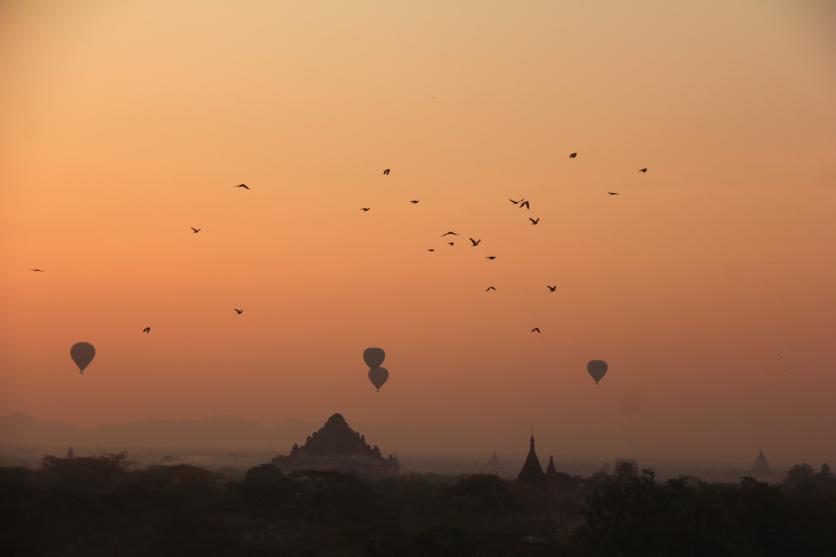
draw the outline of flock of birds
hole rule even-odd
[[[530,210],[532,201],[524,198],[516,199],[509,198],[509,201],[518,208]],[[441,235],[442,238],[451,238],[447,243],[450,246],[454,246],[456,241],[452,238],[460,236],[457,232],[450,230]],[[481,246],[482,240],[471,237],[467,237],[471,247],[474,248]],[[250,191],[251,187],[244,183],[236,185],[232,188]],[[540,217],[527,217],[531,224],[535,226],[540,223]],[[557,289],[557,285],[552,285],[546,284],[549,293],[554,293]],[[201,232],[202,228],[198,227],[190,226],[191,233],[196,234]],[[491,285],[486,288],[485,293],[497,292],[496,287]],[[30,271],[39,273],[46,272],[44,268],[31,268]],[[543,333],[539,327],[533,327],[530,332],[538,334]],[[245,309],[237,308],[233,308],[236,315],[242,315]],[[408,202],[414,206],[420,203],[420,199],[412,199]],[[488,255],[484,257],[489,261],[493,261],[498,258],[494,255]],[[142,329],[143,333],[150,334],[151,330],[151,326],[147,326]],[[569,154],[569,159],[577,159],[578,152],[573,152]],[[384,176],[388,176],[391,172],[391,168],[386,168],[382,171]],[[361,211],[365,213],[370,211],[371,207],[361,207]],[[620,195],[620,192],[607,192],[609,196],[615,196]],[[639,169],[639,173],[647,173],[648,168],[644,167]],[[435,248],[430,248],[426,250],[430,253],[435,252]]]
[[[531,200],[523,198],[517,199],[509,198],[509,201],[518,208],[531,209]],[[468,237],[471,247],[475,248],[481,244],[482,240],[471,237]],[[457,232],[450,230],[441,235],[442,238],[455,237],[460,236]],[[531,224],[535,226],[540,223],[540,217],[527,217]],[[557,285],[545,285],[549,293],[554,293],[557,289]],[[491,285],[486,288],[485,292],[488,293],[497,291],[496,287]],[[542,334],[540,327],[535,327],[530,330],[531,333]],[[573,152],[569,154],[569,159],[575,159],[579,156],[577,152]],[[489,255],[484,257],[489,261],[493,261],[498,258],[494,255]],[[391,168],[386,168],[382,171],[384,176],[388,176],[391,172]],[[619,196],[619,192],[607,191],[608,196]],[[416,206],[420,201],[419,199],[413,199],[408,202]],[[649,168],[643,167],[638,170],[639,173],[647,173]],[[369,207],[361,207],[362,212],[367,213],[372,209]],[[451,240],[446,243],[450,246],[455,246],[455,240]],[[428,248],[427,252],[432,253],[436,252],[435,248]]]

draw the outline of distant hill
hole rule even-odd
[[[0,417],[0,446],[58,446],[144,447],[210,449],[265,449],[269,441],[276,452],[285,451],[295,442],[304,438],[313,428],[312,424],[293,422],[273,427],[229,416],[217,416],[192,420],[147,420],[107,423],[91,427],[82,427],[59,422],[43,421],[24,413],[16,413]]]

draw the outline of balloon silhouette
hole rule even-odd
[[[381,387],[385,384],[389,377],[389,373],[387,369],[382,367],[372,367],[369,371],[368,375],[369,379],[376,388],[378,392]]]
[[[380,366],[383,362],[385,358],[385,353],[383,349],[374,347],[372,348],[367,348],[363,354],[363,358],[365,362],[369,368],[375,368]]]
[[[95,349],[93,345],[87,342],[78,342],[71,347],[70,352],[71,358],[78,367],[82,374],[88,365],[91,363],[95,356]]]
[[[587,370],[590,375],[595,381],[597,385],[607,372],[608,368],[608,364],[604,361],[600,360],[593,360],[588,362],[587,366]]]

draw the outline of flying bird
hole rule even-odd
[[[431,252],[435,252],[435,249],[434,248],[430,248],[426,251]]]
[[[554,286],[550,285],[546,285],[550,292],[555,292],[557,288],[557,287],[555,284]]]
[[[516,205],[520,203],[523,200],[514,200],[509,198],[509,201]]]
[[[609,196],[614,196],[621,195],[618,192],[607,192]]]
[[[412,200],[410,200],[410,203],[413,204],[418,204],[420,200],[416,199]]]
[[[481,243],[481,239],[479,239],[469,238],[470,243],[471,241],[472,247],[476,247],[477,246]]]
[[[367,212],[371,209],[367,207],[363,207],[362,209],[361,207],[361,211],[366,212]]]
[[[44,269],[36,268],[31,268],[30,271],[35,272],[45,272],[45,270]]]
[[[391,169],[388,168],[384,169],[383,174],[384,175],[388,175],[390,174],[390,170]]]
[[[496,291],[496,288],[494,286],[490,286],[484,291],[487,292],[492,291]]]
[[[496,258],[496,256],[487,256],[485,257],[489,260],[495,260]]]
[[[201,228],[190,227],[191,229],[195,234],[201,231]]]
[[[638,171],[645,174],[648,170],[648,168],[642,168]]]
[[[572,159],[576,158],[578,153],[577,152],[573,152],[569,154],[569,158]]]
[[[443,234],[442,233],[442,237],[450,235],[458,236],[458,234],[453,231],[449,231]]]
[[[519,203],[520,208],[525,207],[526,209],[530,209],[530,203],[528,200],[524,200]]]
[[[234,307],[234,312],[235,310],[236,314],[241,315],[244,311],[243,309],[235,308]]]
[[[250,187],[245,184],[241,183],[243,184],[240,184],[232,187],[239,188],[249,190],[250,190]]]
[[[453,241],[449,242],[448,241],[448,245],[453,246],[455,245],[455,242],[451,242]]]
[[[539,224],[540,219],[539,217],[535,219],[536,218],[533,218],[529,217],[530,222],[531,220],[532,225],[536,225]]]
[[[145,327],[142,331],[142,332],[147,334],[150,333],[151,329],[150,327]]]
[[[536,328],[531,329],[531,333],[536,333],[540,334],[541,332],[540,328],[538,327],[534,327]]]

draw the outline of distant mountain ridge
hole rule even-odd
[[[143,420],[123,422],[111,422],[89,427],[78,426],[52,421],[42,420],[21,412],[0,417],[0,446],[58,446],[144,447],[206,449],[265,449],[270,443],[277,452],[286,450],[298,439],[303,439],[314,425],[306,423],[295,422],[269,427],[259,423],[230,416],[219,415],[200,419],[174,420]]]

